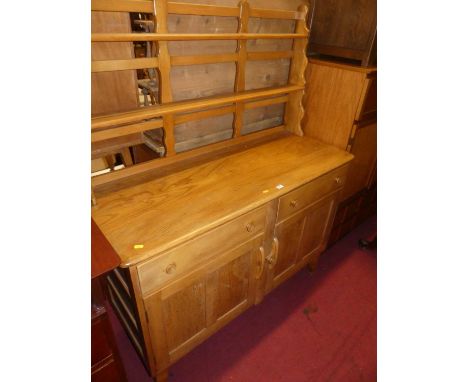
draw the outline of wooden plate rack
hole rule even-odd
[[[155,33],[92,33],[92,42],[116,42],[153,41],[157,42],[157,57],[120,60],[91,61],[92,73],[100,72],[150,68],[156,68],[159,74],[159,104],[127,112],[95,117],[91,121],[91,138],[93,143],[143,132],[147,130],[161,128],[164,132],[165,156],[116,171],[93,177],[92,182],[93,188],[182,161],[233,146],[250,142],[287,131],[297,135],[303,135],[300,123],[304,114],[302,103],[305,81],[304,74],[307,63],[306,51],[308,32],[306,21],[308,9],[306,5],[302,5],[295,11],[254,8],[249,5],[248,0],[242,0],[237,7],[205,5],[159,0],[92,0],[91,11],[126,12],[149,13],[153,15],[155,24]],[[173,102],[170,78],[171,66],[208,64],[226,62],[236,62],[236,75],[233,93],[225,95]],[[175,152],[174,126],[180,123],[228,114],[234,113],[233,134],[231,139],[179,153]],[[269,60],[282,58],[291,58],[288,84],[286,86],[245,91],[245,69],[247,60]],[[168,14],[238,17],[238,33],[224,33],[184,34],[168,33],[167,22]],[[285,103],[284,125],[241,136],[244,111],[255,108],[280,103]],[[190,56],[170,56],[167,42],[175,41],[214,40],[237,40],[237,48],[235,53],[231,53]],[[295,33],[248,33],[248,22],[250,17],[261,18],[295,20]],[[272,52],[247,52],[247,39],[293,39],[292,50]]]

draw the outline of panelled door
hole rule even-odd
[[[307,207],[293,215],[278,223],[275,228],[275,234],[276,242],[273,246],[273,253],[267,257],[267,265],[269,269],[267,276],[266,288],[267,292],[274,288],[292,275],[301,268],[308,262],[315,261],[318,256],[323,249],[330,232],[332,220],[336,210],[336,193]]]
[[[188,274],[146,298],[144,303],[147,315],[150,319],[148,323],[152,344],[159,370],[166,368],[254,303],[256,282],[262,270],[264,262],[263,252],[261,247],[262,237],[257,238],[219,256]]]

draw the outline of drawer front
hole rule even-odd
[[[263,206],[242,216],[224,224],[177,247],[164,253],[137,266],[141,288],[143,295],[147,294],[175,279],[181,275],[192,270],[210,258],[217,254],[228,251],[245,242],[263,233],[265,228],[266,214],[266,207]]]
[[[296,189],[281,197],[279,203],[278,222],[288,217],[330,193],[339,190],[345,184],[346,176],[348,170],[348,166],[343,166],[331,172]]]

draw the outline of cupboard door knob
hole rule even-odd
[[[336,176],[335,181],[338,185],[341,185],[343,181],[342,181],[341,177],[337,177]]]
[[[289,203],[292,208],[295,208],[296,207],[298,202],[296,201],[298,200],[291,200],[290,203]]]
[[[176,269],[176,264],[174,263],[169,264],[166,268],[165,271],[168,274],[173,274]]]
[[[248,233],[249,231],[249,233],[253,232],[255,227],[253,223],[247,223],[245,227]]]

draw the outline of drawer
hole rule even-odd
[[[245,242],[263,233],[265,228],[266,214],[266,205],[256,209],[191,240],[137,266],[141,290],[144,295],[154,291],[159,287],[194,269],[215,255],[221,253],[228,251]]]
[[[332,192],[339,190],[345,183],[348,166],[343,166],[308,183],[290,192],[279,199],[278,223],[279,222]]]

